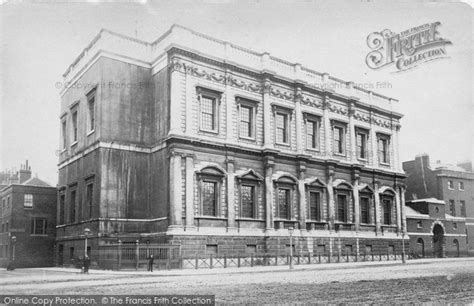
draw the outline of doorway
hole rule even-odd
[[[444,243],[444,231],[442,226],[438,224],[436,224],[433,229],[433,253],[434,257],[442,258],[443,257]]]

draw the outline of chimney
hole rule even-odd
[[[31,168],[28,164],[28,160],[27,159],[25,165],[21,165],[21,168],[19,172],[19,183],[21,184],[30,179],[31,177]]]
[[[416,156],[417,164],[419,164],[424,170],[429,169],[430,169],[430,162],[429,155],[425,153],[426,154],[423,154]]]
[[[460,167],[469,172],[473,172],[472,162],[468,161],[464,162],[463,162],[456,164]]]

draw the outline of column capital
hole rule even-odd
[[[169,62],[168,66],[171,73],[178,71],[178,72],[183,71],[184,67],[184,65],[179,58],[175,57],[172,57]]]
[[[262,90],[263,94],[269,94],[271,91],[272,86],[272,82],[270,80],[268,76],[266,76],[263,81],[262,84]]]
[[[265,169],[272,168],[275,166],[275,161],[273,156],[266,156],[264,159],[264,163]]]

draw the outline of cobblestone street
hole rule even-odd
[[[209,294],[216,295],[216,303],[250,303],[267,304],[300,302],[343,303],[352,302],[356,303],[409,302],[447,302],[474,303],[474,258],[463,258],[459,259],[433,259],[409,261],[406,265],[400,263],[363,265],[359,264],[314,265],[298,266],[292,272],[285,267],[263,267],[248,269],[183,270],[157,271],[151,273],[131,271],[127,272],[95,271],[88,275],[80,274],[71,269],[20,269],[10,272],[2,271],[0,278],[0,285],[4,294],[144,294],[152,295],[173,294]]]

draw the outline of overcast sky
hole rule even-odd
[[[474,113],[472,100],[473,82],[472,8],[462,3],[436,2],[355,1],[158,1],[151,3],[66,3],[59,1],[47,3],[8,2],[0,7],[1,66],[0,71],[0,169],[17,167],[28,158],[34,172],[51,184],[57,184],[57,151],[59,144],[59,91],[54,85],[62,80],[62,74],[102,27],[151,42],[176,23],[259,52],[267,51],[271,54],[293,62],[298,62],[317,71],[326,72],[344,80],[376,86],[377,82],[387,84],[386,88],[374,88],[373,90],[400,100],[399,108],[404,115],[400,137],[400,160],[408,160],[420,153],[429,153],[432,161],[439,160],[448,163],[454,163],[472,158]],[[394,66],[374,71],[366,66],[365,59],[370,50],[366,42],[368,34],[388,29],[397,33],[428,23],[440,21],[439,36],[452,42],[446,49],[448,58],[429,62],[403,73],[392,73],[396,70]]]

